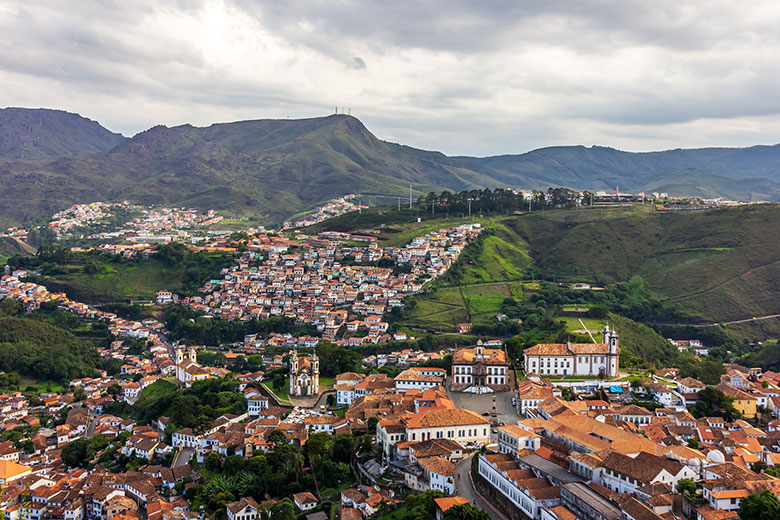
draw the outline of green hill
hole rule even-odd
[[[18,140],[36,145],[0,145],[0,224],[29,221],[52,213],[77,202],[124,199],[151,204],[173,204],[228,210],[235,215],[245,215],[275,222],[314,207],[326,200],[349,193],[407,196],[410,183],[417,195],[435,191],[507,186],[544,189],[550,186],[612,190],[618,185],[625,190],[666,191],[676,194],[780,199],[780,146],[733,149],[676,150],[638,154],[600,147],[551,147],[522,154],[482,158],[454,157],[382,141],[369,132],[358,119],[343,115],[297,120],[262,120],[217,124],[202,128],[186,125],[170,128],[158,125],[129,139],[95,130],[91,121],[89,127],[96,135],[86,133],[83,120],[65,121],[64,113],[44,111],[34,125],[18,117],[5,124],[6,142]],[[40,128],[61,139],[57,142]]]
[[[92,345],[84,343],[69,332],[49,324],[29,318],[3,317],[0,320],[0,371],[14,371],[38,379],[66,382],[75,378],[97,375],[96,369],[101,361],[99,354]]]
[[[85,118],[79,115],[58,110],[15,108],[0,109],[0,157],[29,160],[42,159],[53,157],[68,157],[97,154],[108,151],[123,141],[124,136],[109,131],[96,122]]]
[[[676,348],[654,330],[647,326],[618,315],[610,314],[608,320],[610,325],[619,331],[621,352],[620,357],[622,367],[641,365],[643,361],[649,361],[660,367],[666,366],[676,358],[678,353]]]
[[[698,212],[668,213],[637,209],[629,211],[623,209],[538,212],[508,221],[506,225],[517,231],[529,244],[531,255],[542,275],[561,281],[587,281],[609,285],[639,275],[653,292],[689,313],[710,321],[721,322],[780,313],[780,243],[775,236],[780,223],[780,207],[773,205],[754,205]],[[780,333],[780,320],[761,324]]]
[[[42,270],[41,276],[33,277],[34,281],[43,285],[53,292],[65,292],[70,298],[90,304],[126,303],[132,300],[154,300],[156,291],[169,290],[182,294],[194,293],[209,278],[218,277],[221,269],[234,263],[231,255],[188,252],[181,261],[167,261],[154,255],[148,258],[125,260],[101,255],[76,253],[68,255],[66,262],[47,270]],[[39,268],[41,263],[38,256],[28,262],[32,268]]]
[[[5,264],[7,259],[17,254],[24,256],[28,256],[34,253],[34,249],[29,245],[10,237],[0,237],[0,265]]]

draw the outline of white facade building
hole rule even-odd
[[[525,350],[524,355],[525,360],[524,367],[526,374],[566,376],[579,376],[612,378],[617,377],[619,370],[619,350],[618,334],[606,325],[602,332],[602,343],[538,344]]]

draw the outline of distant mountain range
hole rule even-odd
[[[125,199],[150,204],[172,204],[229,210],[233,213],[266,217],[275,222],[337,196],[356,192],[405,196],[411,183],[417,193],[505,186],[534,189],[562,186],[579,189],[664,192],[680,195],[780,200],[780,145],[743,148],[717,148],[640,153],[625,152],[609,148],[574,146],[544,148],[521,154],[481,158],[448,156],[379,140],[357,118],[341,115],[299,120],[261,120],[216,124],[203,128],[184,125],[171,128],[156,126],[128,139],[76,114],[53,110],[8,108],[0,110],[0,225],[34,220],[78,202]]]
[[[96,154],[106,152],[126,139],[120,134],[113,133],[101,126],[98,122],[87,119],[77,114],[57,110],[39,109],[7,108],[0,110],[0,157],[29,160],[44,159],[54,157],[67,157]]]

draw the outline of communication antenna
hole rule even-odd
[[[351,108],[348,108],[347,111],[347,115],[351,115]]]

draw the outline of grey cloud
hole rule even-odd
[[[288,54],[288,68],[275,69],[274,74],[251,74],[269,58],[260,47],[244,63],[227,67],[203,55],[211,44],[209,33],[195,34],[199,46],[165,27],[220,3],[187,1],[85,2],[4,0],[0,4],[0,81],[3,104],[54,107],[81,111],[128,135],[157,123],[174,124],[188,122],[201,125],[220,120],[325,115],[331,105],[346,103],[379,137],[454,154],[489,154],[524,151],[538,146],[580,142],[648,149],[663,146],[730,145],[780,141],[780,125],[772,122],[780,110],[780,71],[774,63],[780,50],[780,16],[776,10],[755,14],[761,7],[716,0],[705,5],[666,0],[655,2],[626,1],[436,0],[420,2],[289,0],[285,2],[225,0],[231,15],[248,17]],[[312,71],[311,63],[325,63],[323,70]],[[338,74],[323,73],[334,62]]]
[[[361,70],[367,68],[365,61],[360,57],[359,56],[355,56],[354,58],[353,56],[353,68],[357,70]]]

